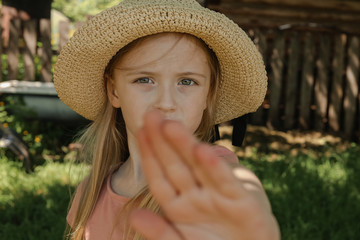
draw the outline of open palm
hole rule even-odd
[[[181,123],[163,119],[160,113],[153,111],[146,115],[144,121],[144,128],[138,133],[138,143],[142,158],[142,166],[151,191],[163,210],[165,216],[158,216],[146,210],[136,210],[132,216],[132,225],[149,240],[181,239],[192,240],[206,239],[210,240],[241,239],[249,239],[253,240],[262,239],[279,239],[279,230],[275,219],[268,208],[244,187],[244,183],[235,177],[229,165],[219,156],[213,147],[199,142],[185,128]]]

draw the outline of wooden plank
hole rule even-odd
[[[205,7],[207,4],[207,0],[198,0],[196,1],[200,3],[199,4]]]
[[[287,77],[286,88],[285,111],[285,124],[284,122],[285,129],[291,129],[294,127],[295,119],[295,112],[297,108],[296,103],[297,98],[298,94],[298,81],[299,59],[299,48],[300,44],[298,32],[293,32],[290,40],[289,57],[288,72]]]
[[[266,55],[267,49],[267,43],[266,34],[265,30],[255,29],[254,32],[255,35],[254,42],[257,47],[259,51],[262,55],[264,60],[264,64],[266,65],[267,59],[267,53]],[[264,110],[263,106],[260,106],[258,110],[254,113],[251,116],[251,120],[250,118],[251,123],[255,124],[256,125],[260,125],[264,124],[264,120],[263,122],[264,116]]]
[[[308,8],[314,8],[320,10],[326,10],[326,11],[330,10],[352,12],[360,12],[360,2],[354,1],[348,1],[330,0],[324,1],[304,0],[298,1],[300,0],[221,0],[221,4],[225,4],[246,3],[256,5],[277,6],[277,7]],[[213,5],[219,5],[218,3]]]
[[[358,102],[358,117],[356,123],[357,121],[357,142],[360,142],[360,79],[359,82],[359,87]]]
[[[35,62],[34,60],[36,52],[37,34],[37,23],[36,19],[32,19],[27,21],[23,21],[23,35],[25,43],[24,60],[25,69],[24,80],[27,81],[34,81],[35,79]]]
[[[269,115],[267,125],[271,128],[280,128],[280,105],[282,86],[283,73],[284,59],[285,38],[283,32],[277,31],[275,35],[274,46],[272,53],[270,66],[271,66],[270,76],[269,74],[270,80],[269,84],[270,86],[270,104]]]
[[[4,38],[0,37],[0,71],[1,69],[0,76],[0,83],[3,79],[2,78],[2,62],[3,46],[3,39]],[[2,36],[3,30],[2,32],[2,28],[1,26],[0,28],[0,36]],[[1,25],[2,23],[1,18],[0,19],[0,27]]]
[[[18,41],[19,43],[20,29],[20,20],[18,19],[13,19],[11,20],[10,29],[10,35],[9,44],[6,54],[7,52],[8,58],[8,73],[7,80],[16,80],[18,79],[19,51],[19,46]]]
[[[60,21],[59,24],[59,51],[61,51],[62,46],[66,43],[69,38],[70,24],[70,22],[66,21]]]
[[[244,28],[256,28],[260,27],[265,28],[278,28],[283,25],[289,26],[294,30],[306,31],[321,32],[326,32],[333,33],[342,32],[354,34],[360,34],[359,23],[348,23],[336,22],[326,23],[328,22],[318,23],[310,22],[306,19],[292,19],[280,18],[265,16],[251,15],[245,16],[237,14],[227,13],[225,14],[241,27]]]
[[[312,99],[312,95],[314,84],[314,62],[315,48],[313,34],[309,33],[305,33],[305,40],[303,53],[302,74],[301,84],[300,107],[299,124],[302,129],[310,129],[310,110]]]
[[[332,66],[333,70],[332,85],[330,98],[329,111],[329,124],[330,130],[336,132],[340,131],[340,127],[341,117],[340,115],[341,111],[343,96],[343,78],[344,68],[345,52],[346,38],[347,38],[345,34],[337,34],[334,39],[334,56]]]
[[[41,74],[41,80],[45,82],[51,82],[52,80],[51,68],[52,66],[52,59],[51,38],[51,24],[50,19],[48,19],[42,18],[44,19],[40,19],[40,35],[42,43],[41,59],[42,63]]]
[[[344,103],[344,128],[345,136],[349,138],[353,136],[355,130],[356,108],[357,100],[359,92],[359,88],[358,81],[360,68],[359,63],[359,58],[360,50],[359,52],[360,38],[357,36],[353,36],[349,39],[348,58],[348,64],[346,70],[346,85]]]
[[[220,4],[209,4],[208,7],[216,11],[222,12],[241,26],[252,27],[266,26],[271,27],[279,26],[284,24],[301,25],[305,26],[310,23],[320,25],[321,28],[332,28],[335,30],[339,30],[352,33],[360,34],[360,28],[358,27],[360,23],[360,2],[349,3],[349,1],[341,3],[338,1],[332,1],[328,6],[328,1],[309,1],[305,2],[296,0],[287,5],[287,1],[275,1],[271,0],[267,1],[256,0],[254,1],[250,0],[228,1],[222,0]]]
[[[328,96],[329,81],[330,59],[330,50],[331,52],[330,45],[330,36],[326,35],[320,35],[319,40],[319,56],[316,62],[317,70],[317,77],[315,83],[315,102],[316,106],[315,127],[316,130],[325,130],[325,124],[327,121]]]
[[[268,46],[267,41],[267,30],[265,29],[256,29],[255,31],[256,39],[255,43],[260,53],[262,54],[265,65],[267,65],[268,61],[267,54],[267,50]]]
[[[360,142],[360,79],[359,82],[359,87],[358,102],[358,112],[357,127],[357,131],[358,129],[357,134],[357,141]]]
[[[290,10],[283,10],[279,11],[278,9],[258,9],[239,7],[229,6],[229,8],[224,8],[214,9],[221,12],[228,16],[233,16],[231,15],[239,16],[247,18],[248,17],[258,18],[262,17],[270,20],[275,18],[284,20],[284,22],[294,22],[303,20],[303,21],[319,23],[328,25],[331,24],[335,24],[339,23],[344,24],[360,24],[360,14],[356,15],[342,14],[337,14],[325,12],[307,11],[300,11],[296,9]]]

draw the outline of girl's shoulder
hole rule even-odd
[[[73,197],[72,199],[71,206],[69,210],[66,218],[69,225],[72,227],[74,222],[77,210],[78,210],[80,201],[83,194],[85,190],[87,184],[90,179],[90,176],[86,176],[80,183],[77,187]],[[104,183],[102,186],[102,190],[105,188],[106,190],[109,184],[109,182],[114,171],[119,168],[120,164],[118,164],[110,169],[110,173],[109,174],[106,178]],[[100,194],[104,192],[102,191],[101,192]]]
[[[75,215],[77,211],[82,193],[83,193],[86,183],[89,179],[89,176],[88,176],[80,182],[80,183],[77,187],[72,200],[71,206],[68,212],[66,219],[70,227],[73,227],[73,224],[75,219]]]

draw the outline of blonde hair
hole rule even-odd
[[[81,137],[79,141],[84,147],[81,154],[81,160],[92,160],[92,168],[90,173],[83,185],[80,199],[74,220],[72,229],[69,229],[67,239],[74,239],[78,240],[83,239],[85,226],[97,202],[101,189],[112,169],[128,159],[129,153],[127,142],[127,138],[124,120],[120,109],[113,108],[108,99],[102,111]],[[207,99],[207,108],[204,112],[201,122],[194,134],[201,140],[206,142],[210,141],[213,136],[214,119],[217,96],[220,79],[220,69],[218,61],[214,52],[201,40],[189,34],[181,33],[177,33],[181,37],[186,37],[193,40],[207,53],[208,61],[211,71],[210,87]],[[141,191],[126,204],[121,212],[127,216],[133,208],[145,208],[157,213],[161,212],[160,207],[153,198],[148,188],[146,187]],[[124,54],[130,51],[143,41],[148,36],[138,39],[123,47],[118,52],[110,61],[104,72],[105,87],[112,76],[114,68]],[[127,237],[134,235],[134,240],[144,239],[129,227]]]

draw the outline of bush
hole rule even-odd
[[[73,141],[74,141],[74,137],[79,130],[85,126],[72,123],[72,125],[62,123],[36,119],[35,114],[25,106],[20,96],[10,96],[4,97],[3,95],[0,99],[0,123],[4,127],[12,129],[28,148],[28,150],[34,166],[40,165],[44,163],[44,161],[63,161],[65,157],[70,151],[67,145]],[[0,156],[6,156],[10,159],[16,159],[15,155],[7,149],[0,149]]]

